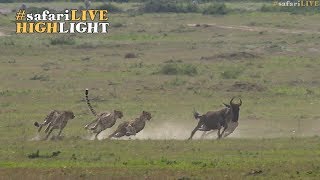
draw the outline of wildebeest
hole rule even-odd
[[[219,140],[228,128],[228,124],[234,122],[238,123],[240,107],[242,105],[242,101],[240,98],[240,102],[239,104],[233,103],[234,98],[232,98],[229,104],[225,104],[226,107],[220,110],[216,111],[210,111],[205,114],[201,115],[195,111],[194,115],[195,119],[198,119],[199,121],[197,125],[191,133],[190,137],[187,139],[192,139],[193,136],[197,130],[203,131],[218,130],[218,138]],[[220,134],[220,131],[223,126],[223,130]]]

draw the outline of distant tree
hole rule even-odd
[[[91,5],[91,1],[89,0],[85,0],[84,2],[86,10],[87,9],[89,9]]]

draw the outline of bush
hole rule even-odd
[[[218,15],[224,15],[226,14],[231,10],[227,9],[227,8],[225,4],[224,3],[222,4],[213,4],[207,7],[203,10],[203,14]]]
[[[190,64],[183,66],[182,69],[183,74],[185,74],[191,76],[197,75],[198,73],[197,68],[193,65]]]
[[[43,14],[41,13],[45,10],[49,10],[51,14],[52,13],[56,13],[56,10],[45,7],[36,7],[30,6],[32,7],[28,7],[26,10],[27,13],[39,14]]]
[[[179,75],[177,74],[193,76],[198,74],[198,72],[197,67],[191,64],[185,64],[179,65],[175,63],[170,63],[163,66],[160,71],[161,74],[170,75]]]
[[[291,7],[277,6],[263,5],[260,9],[260,11],[265,12],[288,12],[292,14],[312,14],[319,13],[320,11],[318,7]]]
[[[126,53],[125,56],[125,58],[137,58],[137,55],[133,53]]]
[[[69,36],[58,36],[58,37],[50,39],[50,44],[53,45],[74,45],[75,43],[75,39],[73,37]]]
[[[162,74],[169,75],[177,75],[179,70],[178,69],[178,65],[176,64],[167,64],[163,66],[160,71]]]
[[[182,2],[178,3],[170,1],[164,0],[148,0],[144,5],[140,10],[140,11],[148,13],[163,12],[182,13],[199,12],[199,9],[197,5],[189,2],[185,3]]]
[[[0,0],[0,3],[10,3],[14,2],[14,0]]]
[[[112,22],[111,27],[118,28],[123,27],[123,24],[119,23],[113,23]]]
[[[45,81],[49,81],[49,76],[48,75],[44,75],[40,74],[41,75],[34,75],[34,76],[30,78],[30,80],[34,80]]]
[[[97,7],[96,8],[96,9],[103,10],[108,10],[108,12],[115,13],[123,12],[121,8],[116,6],[113,4],[110,3],[106,3]]]

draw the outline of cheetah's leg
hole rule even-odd
[[[99,121],[98,119],[96,123],[92,128],[91,126],[90,130],[94,130],[98,127],[99,123]],[[99,133],[100,133],[100,132],[99,131]]]
[[[98,131],[100,132],[96,133],[95,138],[96,139],[98,139],[98,135],[103,131]]]
[[[64,128],[60,128],[59,132],[57,136],[60,136],[63,129]]]
[[[52,132],[54,129],[55,128],[51,128],[49,132],[47,134],[45,138],[45,140],[47,140],[49,136]]]
[[[46,126],[45,133],[47,133],[48,132],[52,124],[52,122],[50,122],[47,127]]]
[[[45,117],[47,118],[45,118],[43,123],[39,124],[39,127],[38,132],[40,132],[42,128],[42,127],[47,125],[53,121],[54,114],[58,112],[59,111],[53,110]]]
[[[130,125],[129,124],[126,128],[125,126],[126,130],[126,135],[129,136],[134,135],[135,136],[136,135],[136,131],[134,127]]]
[[[96,119],[91,122],[87,124],[86,124],[84,128],[87,129],[93,124],[97,122],[98,119]]]

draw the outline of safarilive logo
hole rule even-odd
[[[48,10],[44,10],[43,12],[39,14],[27,13],[25,9],[20,9],[16,14],[16,33],[52,33],[107,33],[109,25],[108,18],[108,10],[74,10],[76,9],[65,10],[64,13],[52,13]]]

